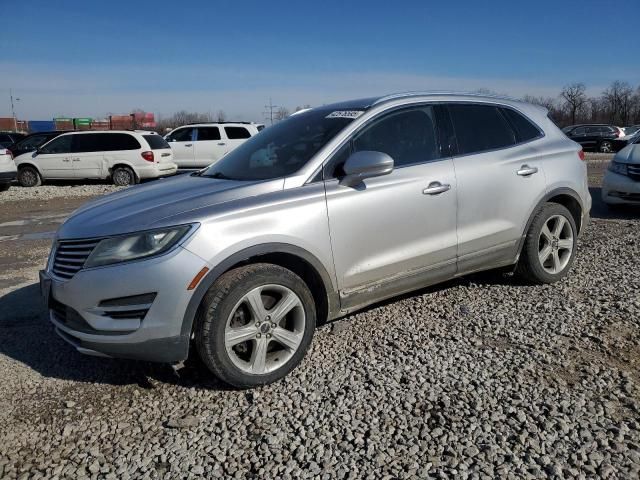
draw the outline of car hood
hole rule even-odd
[[[631,164],[640,164],[640,144],[631,144],[622,149],[615,155],[613,160],[618,163]]]
[[[250,197],[283,189],[284,179],[251,182],[243,181],[233,181],[201,177],[189,174],[184,174],[176,177],[164,179],[133,187],[98,198],[85,204],[74,212],[61,226],[55,236],[59,239],[88,238],[115,235],[190,222],[195,220],[188,213],[204,207],[208,207],[238,199]]]

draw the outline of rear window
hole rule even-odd
[[[515,129],[518,141],[521,142],[526,142],[541,137],[542,135],[539,129],[523,115],[509,108],[502,108],[501,110]]]
[[[450,104],[449,109],[456,134],[459,154],[468,154],[508,147],[515,144],[516,140],[514,132],[496,106],[488,105],[464,104]]]
[[[244,139],[252,137],[249,132],[246,128],[242,127],[234,127],[228,126],[230,127],[224,127],[226,135],[228,139]]]
[[[143,137],[147,142],[152,150],[167,149],[171,147],[162,136],[158,135],[143,135]]]

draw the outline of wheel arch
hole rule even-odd
[[[539,201],[533,209],[526,224],[518,246],[518,258],[523,248],[527,233],[534,219],[536,214],[545,203],[557,203],[567,208],[571,214],[575,222],[579,236],[583,231],[583,217],[584,207],[580,195],[573,189],[566,187],[559,187],[549,192],[544,196]]]
[[[30,161],[24,161],[17,165],[16,166],[17,172],[19,172],[21,168],[22,169],[27,167],[31,167],[35,169],[37,171],[41,178],[44,178],[41,169],[34,163]]]
[[[331,277],[322,263],[314,255],[302,248],[294,245],[282,243],[265,243],[244,249],[230,256],[210,270],[197,286],[188,304],[183,320],[180,335],[190,341],[196,316],[203,299],[209,289],[219,277],[228,271],[241,266],[256,263],[269,263],[281,266],[294,272],[306,282],[314,298],[318,315],[318,324],[322,324],[329,319],[335,318],[340,310],[338,294]]]

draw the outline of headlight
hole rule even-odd
[[[617,174],[624,175],[628,175],[627,164],[619,163],[620,162],[611,161],[609,165],[608,169],[613,172]]]
[[[188,225],[155,230],[129,235],[104,239],[97,244],[88,258],[84,266],[86,268],[107,265],[127,261],[139,259],[161,254],[169,250],[185,236],[191,227]]]

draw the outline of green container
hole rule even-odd
[[[90,118],[75,118],[74,121],[75,125],[78,126],[90,126],[92,121],[92,119]]]

